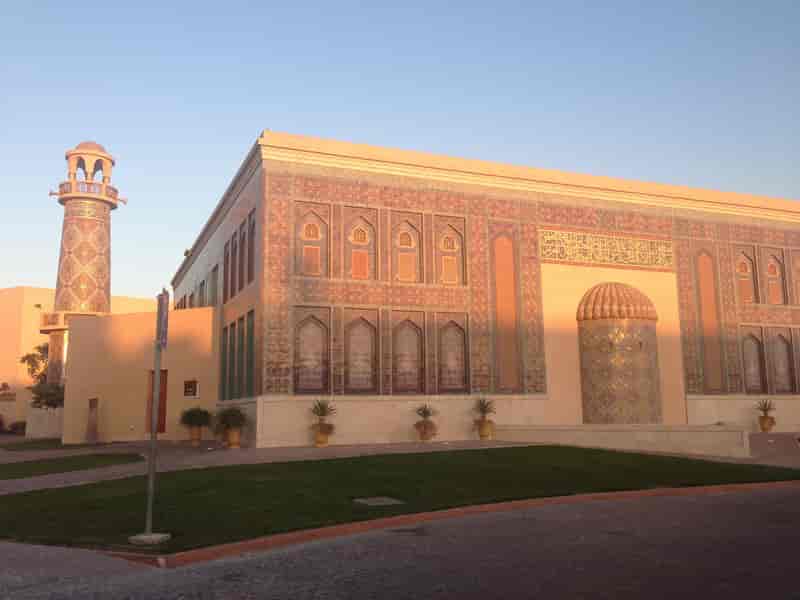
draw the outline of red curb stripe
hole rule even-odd
[[[318,540],[323,540],[396,527],[486,513],[503,512],[548,505],[572,504],[591,501],[636,499],[640,498],[701,495],[718,495],[737,492],[766,489],[800,487],[800,480],[772,482],[731,484],[674,488],[656,488],[641,490],[591,493],[518,500],[459,507],[428,512],[409,514],[284,533],[164,555],[149,555],[130,552],[103,552],[108,555],[135,562],[163,568],[174,568],[252,552],[280,548]]]

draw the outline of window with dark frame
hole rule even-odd
[[[244,317],[240,317],[237,324],[238,335],[237,344],[238,342],[237,355],[237,377],[236,386],[237,398],[243,397],[245,393],[245,387],[244,383],[245,373],[245,326]]]
[[[187,398],[197,398],[199,395],[199,388],[197,380],[184,380],[184,387],[183,396]]]
[[[226,243],[224,247],[223,272],[223,303],[227,303],[229,296],[228,294],[229,290],[229,270],[230,254],[229,243]]]
[[[255,358],[254,351],[255,347],[254,338],[254,311],[250,310],[247,314],[247,343],[246,382],[246,397],[254,397],[254,386]]]
[[[240,256],[238,274],[238,291],[241,291],[244,287],[246,283],[246,262],[247,240],[247,232],[246,223],[244,222],[240,225],[239,232],[239,248]]]
[[[218,301],[218,265],[215,265],[212,270],[209,278],[208,293],[208,306],[216,306]]]
[[[255,211],[251,211],[248,217],[248,237],[247,241],[248,245],[247,258],[247,279],[248,283],[252,283],[254,281],[255,271],[255,235],[256,231]]]
[[[238,397],[236,387],[236,323],[232,322],[229,327],[228,361],[228,399],[234,399]]]
[[[221,340],[220,383],[220,400],[229,400],[229,389],[227,375],[228,351],[228,327],[223,327]]]
[[[238,255],[238,234],[235,233],[231,241],[231,251],[230,284],[229,299],[235,297],[237,290]]]

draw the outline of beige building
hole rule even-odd
[[[773,398],[779,430],[800,430],[800,204],[789,200],[582,175],[388,149],[265,131],[257,140],[173,277],[175,316],[208,324],[210,340],[195,339],[192,349],[211,348],[209,356],[190,354],[219,381],[200,402],[241,407],[250,415],[249,442],[259,446],[309,444],[312,402],[332,397],[339,409],[333,443],[386,442],[414,440],[414,409],[424,401],[436,407],[441,440],[474,438],[472,409],[477,396],[495,399],[499,429],[519,440],[537,429],[621,432],[631,439],[687,440],[711,425],[732,440],[757,427],[756,399]],[[68,389],[69,410],[84,410],[93,395],[111,416],[124,393],[110,382],[106,388]],[[109,439],[133,434],[142,411],[125,416],[127,425],[107,421]],[[169,383],[200,378],[190,368],[173,363]],[[125,342],[135,348],[151,343],[153,323]],[[89,377],[90,369],[71,360],[66,372]],[[78,442],[87,420],[79,415],[70,434]],[[125,370],[128,353],[118,353],[110,371]],[[136,363],[138,386],[146,387],[146,364]],[[94,323],[101,328],[124,324],[102,316]]]
[[[7,383],[12,393],[0,394],[0,413],[6,426],[15,421],[26,421],[31,401],[31,392],[26,388],[32,384],[26,366],[20,363],[20,359],[23,355],[34,351],[35,346],[49,342],[48,336],[40,332],[42,316],[52,308],[55,295],[55,289],[24,286],[0,289],[0,337],[4,340],[0,347],[0,383]],[[155,300],[151,299],[120,296],[114,296],[111,300],[111,310],[117,313],[140,312],[155,311]]]

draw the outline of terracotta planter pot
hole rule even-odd
[[[485,419],[477,421],[477,423],[479,436],[481,440],[492,440],[494,435],[494,424],[491,420]]]
[[[328,446],[329,442],[329,434],[317,430],[314,437],[315,441],[315,447],[319,448]]]
[[[202,436],[202,426],[190,426],[190,435],[191,445],[194,447],[199,447]]]
[[[231,449],[240,449],[241,429],[232,427],[226,430],[227,446]]]
[[[428,441],[432,440],[435,436],[437,432],[437,427],[432,421],[422,420],[416,423],[415,426],[421,441]]]
[[[776,422],[774,417],[770,416],[759,416],[759,423],[761,431],[766,433],[771,431],[775,425]]]

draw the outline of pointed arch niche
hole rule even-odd
[[[300,275],[310,277],[327,277],[329,270],[329,234],[328,224],[321,209],[305,208],[300,211],[299,217],[296,221],[295,232],[295,272]]]
[[[460,317],[449,318],[440,314],[440,319],[438,353],[438,393],[447,393],[466,392],[468,388],[467,338],[464,318]]]
[[[723,391],[723,357],[721,333],[721,322],[719,314],[717,295],[717,279],[714,258],[705,248],[696,255],[696,268],[697,290],[701,330],[702,334],[701,339],[703,375],[703,388],[705,393],[718,393]]]
[[[771,357],[770,358],[770,371],[773,393],[780,394],[790,394],[796,391],[795,380],[794,355],[792,344],[792,338],[791,331],[787,329],[770,330]]]
[[[766,393],[767,391],[763,345],[763,337],[761,329],[750,327],[742,330],[742,355],[745,390],[749,394],[757,394]]]
[[[394,228],[392,239],[393,251],[393,262],[392,269],[395,281],[406,283],[415,283],[422,282],[422,256],[421,233],[410,221],[404,220]]]
[[[358,216],[349,222],[345,230],[345,273],[347,278],[359,280],[372,280],[377,279],[377,263],[376,258],[377,252],[376,227],[362,216]]]
[[[424,393],[424,350],[423,329],[421,325],[407,318],[398,323],[394,328],[392,334],[393,358],[392,371],[393,375],[392,382],[392,393]]]
[[[326,309],[296,309],[296,316],[300,318],[295,328],[294,388],[297,393],[326,393],[329,389],[329,316]]]
[[[378,393],[378,357],[377,316],[371,311],[348,311],[348,318],[344,333],[345,367],[345,392],[350,393]]]

